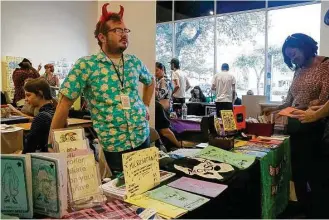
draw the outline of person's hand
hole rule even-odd
[[[262,113],[265,115],[270,115],[270,114],[275,112],[278,111],[276,108],[272,107],[266,107],[264,108]]]
[[[38,71],[40,71],[42,67],[42,66],[41,62],[38,67]]]
[[[314,111],[316,111],[323,107],[323,105],[318,105],[320,106],[311,106],[310,109]]]
[[[8,104],[9,110],[10,108],[11,113],[13,113],[17,114],[18,110],[13,106],[10,104]]]
[[[320,100],[318,99],[314,100],[312,100],[309,104],[309,106],[316,106],[320,105]]]
[[[310,108],[305,111],[301,110],[296,110],[291,113],[292,115],[291,117],[299,120],[303,123],[308,123],[317,121],[319,118],[317,113],[315,113],[317,112],[311,109],[313,108]]]

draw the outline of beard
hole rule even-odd
[[[117,43],[112,42],[108,39],[107,38],[106,45],[106,51],[110,53],[117,54],[121,54],[127,49],[128,45],[128,42],[127,45],[123,45],[119,43],[121,42]]]

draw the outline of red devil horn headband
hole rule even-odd
[[[108,3],[107,3],[103,5],[102,8],[102,14],[100,18],[100,22],[105,22],[110,15],[111,17],[111,15],[116,13],[112,12],[108,12],[107,10],[107,6],[110,4]],[[123,6],[120,5],[120,11],[121,12],[117,13],[121,18],[122,21],[123,17],[124,10]]]

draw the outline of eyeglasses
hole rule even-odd
[[[111,29],[107,32],[113,32],[117,34],[118,35],[123,35],[124,33],[127,34],[128,34],[132,31],[130,29],[124,28],[125,29],[119,28],[113,28],[115,29]]]

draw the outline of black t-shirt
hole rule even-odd
[[[235,99],[234,105],[242,105],[242,100],[240,98],[236,98],[236,101]]]
[[[158,132],[162,129],[169,128],[170,126],[170,121],[162,105],[157,101],[155,103],[155,128]]]

